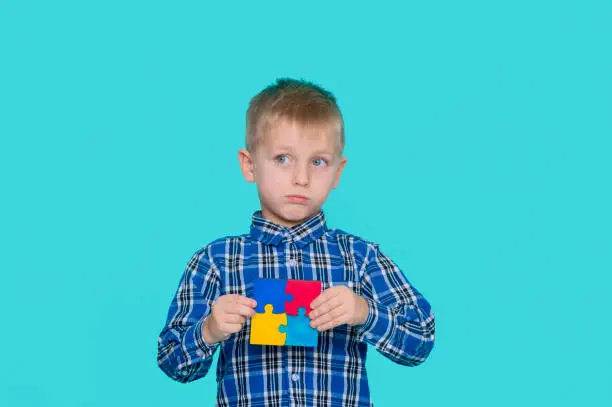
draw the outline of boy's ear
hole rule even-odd
[[[332,188],[332,189],[336,189],[338,185],[341,174],[345,166],[347,161],[346,157],[341,157],[340,162],[336,171],[334,182]]]
[[[247,182],[255,182],[254,169],[254,164],[252,159],[252,155],[245,149],[239,149],[238,156],[239,162],[243,176]]]

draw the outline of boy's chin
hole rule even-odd
[[[284,223],[298,224],[306,220],[315,215],[319,212],[314,208],[301,205],[296,205],[293,208],[287,207],[277,209],[275,215],[277,217]]]
[[[282,211],[283,215],[286,215],[287,219],[293,220],[295,221],[304,220],[314,215],[319,211],[314,208],[309,206],[299,205],[292,205],[290,204],[285,206],[284,210]]]

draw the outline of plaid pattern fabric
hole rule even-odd
[[[420,364],[427,358],[434,344],[435,323],[430,304],[408,281],[395,263],[381,252],[378,245],[337,229],[328,229],[323,211],[298,225],[288,228],[264,219],[260,210],[252,214],[251,233],[217,239],[196,252],[188,263],[168,312],[167,321],[158,339],[158,365],[169,377],[180,382],[189,382],[205,376],[210,369],[215,351],[220,348],[216,372],[218,387],[216,406],[372,406],[365,367],[367,344],[371,345],[384,356],[399,364],[413,366]],[[252,298],[255,277],[268,278],[318,280],[322,282],[322,289],[343,284],[367,300],[370,311],[365,324],[354,326],[343,325],[320,333],[317,348],[291,346],[262,346],[249,344],[250,317],[241,330],[220,343],[207,344],[202,337],[202,324],[218,296],[235,293]]]

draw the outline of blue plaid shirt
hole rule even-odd
[[[263,218],[261,211],[255,211],[248,234],[217,239],[196,252],[189,261],[170,306],[166,324],[158,338],[158,365],[169,377],[180,382],[189,382],[205,376],[210,369],[215,351],[221,348],[216,369],[218,392],[215,406],[372,406],[365,364],[368,343],[390,360],[406,366],[416,366],[426,359],[433,347],[435,326],[434,317],[429,303],[408,281],[394,262],[381,252],[378,245],[338,229],[328,229],[323,211],[298,225],[288,228]],[[241,330],[219,343],[210,345],[202,338],[202,324],[219,295],[238,294],[252,298],[255,277],[266,278],[320,280],[324,289],[343,284],[367,300],[370,312],[364,325],[349,326],[345,324],[320,333],[317,347],[251,345],[249,341],[250,321],[248,317]]]

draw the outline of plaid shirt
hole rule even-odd
[[[205,376],[210,369],[215,351],[220,347],[216,376],[218,388],[216,406],[373,406],[370,396],[365,363],[368,343],[390,360],[406,366],[416,366],[426,359],[433,347],[435,326],[434,317],[429,303],[408,281],[395,263],[381,252],[378,245],[337,229],[328,229],[323,211],[298,225],[288,228],[263,218],[261,211],[255,211],[248,234],[217,239],[196,252],[189,261],[170,306],[166,324],[158,338],[158,365],[169,377],[180,382],[189,382]],[[235,293],[252,298],[255,277],[266,278],[320,280],[323,289],[344,284],[367,301],[370,312],[364,325],[349,326],[345,324],[320,333],[317,347],[251,345],[249,341],[250,317],[240,330],[220,343],[207,344],[202,337],[202,324],[218,296]]]

